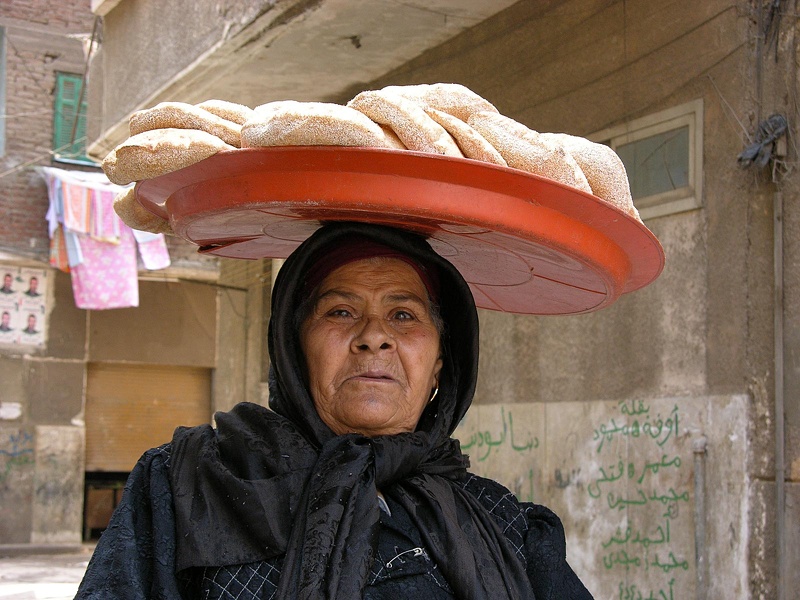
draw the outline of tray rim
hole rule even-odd
[[[205,185],[244,177],[256,180],[265,172],[285,172],[292,177],[310,173],[322,180],[355,178],[360,181],[391,179],[399,185],[428,187],[439,185],[461,188],[487,197],[496,194],[514,199],[528,186],[549,200],[548,193],[574,201],[556,206],[542,201],[527,201],[531,214],[549,211],[601,234],[620,249],[627,258],[629,271],[622,285],[608,302],[602,302],[598,309],[613,302],[621,295],[644,287],[660,276],[665,264],[664,251],[656,236],[638,219],[598,197],[547,178],[515,169],[474,160],[411,151],[376,148],[328,146],[278,146],[258,148],[245,148],[221,152],[187,167],[158,177],[138,182],[135,187],[136,199],[147,210],[170,221],[177,234],[193,244],[202,245],[186,235],[190,225],[200,219],[234,211],[314,208],[312,220],[320,220],[320,216],[343,210],[357,211],[364,218],[348,219],[382,223],[381,215],[424,219],[426,214],[434,222],[450,216],[457,224],[476,225],[462,214],[437,214],[437,207],[445,202],[432,196],[412,209],[405,207],[392,213],[393,206],[380,197],[369,206],[362,200],[349,205],[338,200],[317,200],[303,197],[243,202],[226,197],[202,198]],[[525,241],[531,240],[517,233],[512,223],[507,230],[498,230]],[[230,242],[232,238],[217,235],[217,242]],[[566,251],[552,240],[544,240],[553,243],[553,248],[560,252]],[[587,255],[572,256],[587,265]],[[250,258],[281,258],[285,257],[264,255]],[[460,204],[455,210],[467,212]],[[482,207],[472,212],[480,216]],[[291,196],[295,190],[282,190]],[[589,216],[597,221],[588,223]],[[192,194],[201,196],[199,202]]]

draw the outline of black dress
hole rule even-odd
[[[82,600],[118,599],[131,600],[157,599],[170,600],[192,599],[213,600],[267,600],[275,597],[283,563],[282,557],[249,563],[216,567],[195,567],[175,574],[175,526],[168,472],[171,454],[171,444],[147,452],[137,464],[128,482],[122,501],[98,544],[76,598]],[[466,491],[478,498],[502,528],[504,534],[525,566],[537,600],[592,599],[589,593],[566,562],[564,532],[559,518],[544,506],[518,502],[508,490],[494,481],[470,474],[460,483]],[[391,600],[402,599],[449,600],[455,598],[453,591],[427,551],[418,531],[401,505],[387,497],[388,512],[382,509],[377,551],[364,594],[364,600]]]

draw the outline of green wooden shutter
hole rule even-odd
[[[81,94],[82,79],[80,75],[65,73],[56,73],[56,80],[53,150],[57,157],[62,158],[81,160],[90,160],[85,156],[86,144],[85,136],[86,126],[86,104],[85,100],[78,106]],[[74,124],[77,115],[77,126]]]

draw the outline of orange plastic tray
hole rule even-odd
[[[639,221],[593,195],[526,172],[475,161],[407,151],[320,146],[310,147],[295,146],[236,150],[220,153],[187,168],[136,184],[136,198],[148,210],[168,220],[178,235],[200,246],[200,252],[231,258],[285,258],[324,221],[357,221],[383,224],[412,230],[425,235],[433,248],[457,267],[469,283],[479,307],[515,313],[536,314],[573,314],[596,310],[653,281],[664,267],[664,253],[656,237]]]

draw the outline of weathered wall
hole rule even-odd
[[[151,106],[164,100],[196,103],[213,97],[253,106],[281,99],[310,100],[327,99],[349,85],[373,79],[512,4],[514,0],[429,0],[423,4],[412,2],[373,2],[366,0],[226,0],[218,2],[168,3],[157,0],[124,0],[104,16],[107,34],[91,70],[93,102],[89,112],[96,129],[91,132],[90,154],[102,156],[128,136],[127,117],[132,110]]]
[[[224,259],[221,263],[218,298],[216,357],[216,369],[214,383],[214,410],[221,411],[230,410],[237,402],[248,401],[266,405],[268,400],[267,381],[269,359],[266,342],[269,316],[269,283],[271,276],[271,260],[247,261]]]
[[[708,598],[746,597],[748,549],[741,541],[748,537],[746,514],[749,508],[747,482],[741,475],[746,466],[747,396],[710,397],[678,396],[649,400],[481,404],[472,408],[456,432],[475,472],[501,481],[523,500],[544,503],[566,519],[568,560],[597,598],[673,598],[695,598],[695,543],[697,492],[694,480],[695,460],[703,460],[706,476],[703,487],[708,512],[704,523],[709,541],[728,539],[729,543],[709,545],[707,559],[711,578]],[[694,444],[707,440],[708,454],[694,454]],[[714,510],[725,505],[731,510]]]
[[[3,517],[0,526],[0,543],[27,543],[36,540],[51,543],[73,543],[80,540],[80,519],[83,491],[83,443],[82,430],[72,422],[82,411],[85,365],[84,360],[85,312],[75,310],[69,277],[54,271],[49,280],[47,304],[51,307],[48,321],[50,328],[45,334],[46,346],[40,349],[0,347],[0,371],[5,385],[0,393],[0,504]]]
[[[598,456],[588,440],[597,423],[621,422],[619,410],[625,401],[643,401],[666,417],[673,402],[692,418],[682,419],[680,434],[682,472],[658,479],[662,489],[685,490],[689,495],[679,541],[671,549],[691,567],[680,575],[677,597],[691,597],[694,584],[693,491],[690,438],[703,433],[709,437],[708,470],[714,488],[713,512],[731,516],[732,530],[710,515],[706,524],[714,577],[735,582],[735,588],[719,594],[740,597],[775,597],[773,291],[772,268],[772,199],[776,187],[763,177],[738,168],[736,158],[757,127],[757,64],[754,48],[756,16],[749,3],[720,0],[698,3],[668,3],[574,0],[550,4],[522,2],[365,87],[443,81],[461,82],[492,101],[501,112],[541,131],[564,131],[581,136],[699,98],[704,105],[704,184],[702,209],[649,220],[646,225],[661,239],[668,260],[659,281],[600,313],[568,318],[538,318],[482,313],[482,359],[476,413],[516,408],[537,421],[548,412],[537,436],[544,451],[531,462],[537,499],[558,508],[566,523],[578,568],[602,597],[630,597],[631,584],[645,594],[669,589],[668,568],[657,586],[652,572],[629,564],[608,569],[603,560],[617,543],[601,549],[597,544],[610,540],[616,526],[658,522],[650,509],[639,514],[629,505],[614,519],[592,507],[585,495],[570,498],[559,486],[575,470],[584,489],[618,458]],[[784,27],[776,63],[763,69],[779,71],[762,94],[762,119],[775,109],[792,112],[797,82],[792,31]],[[787,384],[789,436],[797,436],[797,344],[796,249],[791,245],[787,255],[787,352],[791,354]],[[791,176],[783,184],[789,228],[796,233],[797,192]],[[626,447],[620,460],[639,469],[650,457]],[[795,488],[790,484],[788,527],[798,510]],[[601,515],[609,531],[588,531],[587,522]],[[502,473],[507,460],[498,459],[485,468]],[[572,420],[550,419],[552,403],[560,403],[551,414],[568,414]],[[797,579],[797,549],[793,547],[794,564],[789,576]],[[796,462],[796,441],[788,452]]]
[[[75,308],[69,275],[53,270],[53,285],[48,288],[49,323],[45,346],[40,349],[0,347],[0,381],[4,382],[0,396],[0,544],[17,543],[53,544],[76,543],[81,540],[84,485],[84,414],[87,368],[90,363],[114,362],[190,366],[214,368],[216,358],[218,288],[206,284],[140,282],[140,308],[87,312]],[[228,385],[224,374],[216,384],[224,388]]]
[[[140,282],[139,290],[140,294],[139,306],[135,308],[91,312],[89,331],[88,360],[96,361],[138,362],[152,364],[215,367],[216,307],[216,288],[205,284],[188,282],[178,283]]]
[[[0,543],[73,543],[80,540],[83,499],[84,430],[83,422],[88,364],[93,361],[115,361],[215,367],[217,288],[197,284],[140,282],[140,309],[89,313],[75,307],[69,274],[47,270],[47,326],[42,347],[22,347],[0,342]],[[45,218],[49,202],[44,180],[33,167],[43,165],[64,168],[88,168],[53,163],[51,155],[55,80],[56,71],[81,74],[87,66],[81,36],[91,34],[95,20],[87,2],[63,2],[56,0],[10,0],[0,2],[0,23],[5,35],[5,109],[1,125],[5,130],[6,143],[0,157],[0,262],[11,269],[48,269],[49,241]],[[195,247],[172,238],[168,243],[173,264],[168,275],[210,280],[216,277],[216,260],[198,256]],[[164,271],[148,275],[155,278],[166,276]]]

